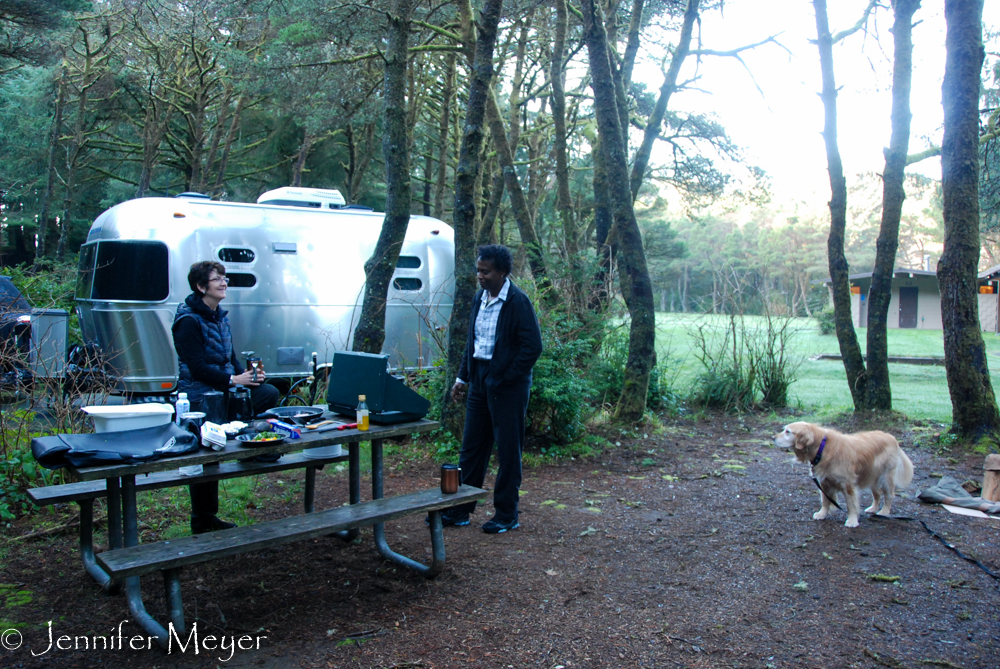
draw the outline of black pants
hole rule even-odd
[[[219,509],[218,494],[218,480],[189,485],[192,518],[203,516],[213,516],[217,514]],[[250,389],[251,400],[256,414],[261,413],[277,406],[280,395],[279,390],[273,385],[265,383]]]
[[[467,409],[459,464],[462,471],[462,483],[481,488],[484,483],[494,443],[497,447],[498,472],[494,492],[495,519],[500,522],[508,522],[518,517],[519,488],[522,480],[521,457],[524,441],[527,409],[531,384],[531,374],[515,382],[504,384],[494,391],[487,386],[491,365],[486,361],[474,361],[466,405]],[[473,512],[477,503],[473,502],[454,509],[456,513]]]

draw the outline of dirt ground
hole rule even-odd
[[[37,520],[22,521],[7,529],[0,554],[0,635],[13,650],[0,649],[0,667],[262,667],[425,668],[786,667],[995,668],[1000,666],[1000,582],[941,544],[920,522],[997,574],[1000,570],[999,521],[967,518],[912,500],[915,491],[933,484],[940,475],[981,480],[982,456],[965,456],[941,446],[932,433],[941,426],[913,425],[892,429],[915,463],[915,481],[893,507],[896,519],[862,518],[860,528],[847,529],[841,511],[824,521],[812,521],[819,494],[803,466],[771,444],[769,437],[786,419],[718,417],[709,421],[667,421],[660,433],[608,435],[619,445],[596,457],[525,470],[519,530],[493,537],[479,531],[490,505],[475,515],[472,527],[446,529],[447,565],[434,581],[395,568],[377,556],[369,530],[354,544],[327,537],[186,569],[182,577],[186,621],[197,622],[200,640],[183,651],[129,650],[129,638],[142,632],[130,622],[124,598],[104,595],[81,570],[73,532],[27,541],[10,539],[37,529]],[[430,549],[423,518],[411,517],[387,525],[389,544],[399,552],[428,560]],[[386,478],[387,495],[436,485],[436,463],[426,460],[400,466]],[[330,474],[317,483],[317,509],[338,505],[346,498],[346,476]],[[260,500],[253,514],[261,520],[300,511],[276,493]],[[143,577],[148,610],[166,621],[159,577]],[[84,649],[81,642],[96,636],[111,638],[112,649]],[[63,649],[48,644],[64,634]],[[149,528],[142,539],[157,538]]]

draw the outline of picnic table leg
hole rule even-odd
[[[105,592],[114,593],[120,588],[120,583],[114,580],[96,563],[93,544],[93,499],[77,500],[80,510],[80,541],[79,548],[86,571],[101,587]]]
[[[115,477],[106,479],[107,501],[108,509],[107,518],[109,549],[113,550],[122,547],[122,505],[121,492],[119,478]]]
[[[316,472],[318,468],[309,466],[305,470],[304,510],[305,513],[314,513],[315,480]]]
[[[179,568],[162,570],[163,575],[166,599],[168,605],[170,617],[174,629],[177,634],[182,634],[185,632],[183,608],[179,578],[180,572]]]
[[[439,574],[444,566],[445,554],[443,536],[443,528],[440,510],[434,510],[429,513],[430,529],[432,544],[432,563],[428,566],[395,552],[389,547],[385,538],[385,532],[384,523],[378,523],[373,526],[373,531],[376,547],[380,555],[393,563],[410,569],[428,578],[432,578]],[[371,442],[372,464],[372,499],[383,499],[383,462],[382,439],[376,439]]]
[[[157,642],[161,647],[166,648],[168,643],[168,635],[166,629],[159,623],[146,611],[142,598],[139,575],[125,578],[125,588],[129,611],[139,625],[152,636],[156,638]],[[125,547],[138,546],[137,508],[135,482],[135,475],[121,477],[122,483],[122,510]]]
[[[360,502],[360,442],[351,442],[348,444],[349,452],[349,504],[356,504]],[[352,541],[359,536],[360,532],[359,528],[352,528],[347,530],[339,531],[335,535],[345,541]]]

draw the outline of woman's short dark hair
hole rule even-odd
[[[486,245],[478,247],[478,259],[492,261],[495,269],[504,274],[510,274],[513,267],[513,260],[512,255],[508,248],[502,245]]]
[[[214,271],[220,276],[225,276],[226,272],[225,268],[221,263],[213,261],[200,261],[191,265],[188,276],[189,285],[192,290],[200,295],[204,295],[203,291],[199,289],[200,285],[208,285],[211,272]]]

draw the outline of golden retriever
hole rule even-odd
[[[778,447],[791,448],[799,461],[811,464],[813,473],[821,488],[821,509],[812,516],[817,521],[827,517],[831,502],[839,491],[843,492],[846,499],[848,517],[845,526],[858,527],[859,510],[858,489],[870,489],[873,495],[873,503],[864,512],[886,516],[890,515],[892,502],[896,487],[906,487],[913,478],[913,464],[892,435],[877,430],[848,435],[826,427],[804,422],[797,422],[786,425],[782,431],[772,437]],[[884,504],[879,512],[880,500]]]

